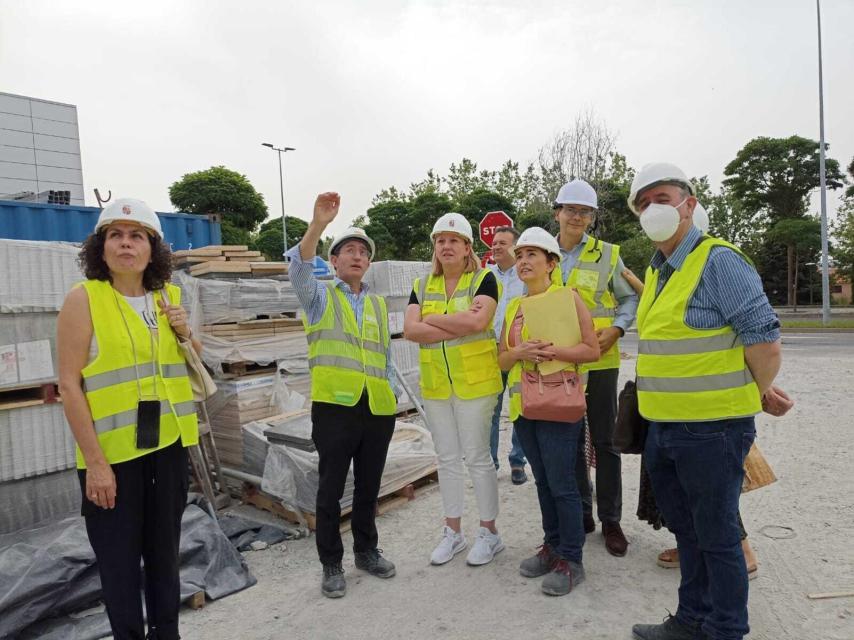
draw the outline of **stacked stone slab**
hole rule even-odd
[[[0,534],[27,528],[69,515],[80,507],[80,492],[75,468],[74,441],[65,418],[61,402],[53,401],[58,371],[55,339],[57,315],[68,292],[83,277],[77,265],[78,247],[68,243],[0,240],[0,347],[0,515]]]

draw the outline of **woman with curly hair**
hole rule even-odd
[[[83,244],[79,261],[87,279],[69,292],[58,318],[59,383],[65,414],[77,443],[76,454],[87,532],[97,560],[107,612],[115,639],[177,639],[180,601],[178,551],[182,518],[188,487],[188,462],[185,447],[198,443],[198,425],[186,363],[178,341],[190,340],[198,353],[202,345],[194,340],[180,301],[180,289],[168,283],[171,273],[171,256],[156,214],[142,200],[118,199],[102,211],[94,231]],[[140,561],[145,562],[145,595],[148,631],[145,636],[140,592],[142,581]]]

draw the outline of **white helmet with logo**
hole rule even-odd
[[[629,208],[637,215],[641,215],[635,205],[639,193],[646,189],[659,184],[673,184],[681,186],[687,189],[691,195],[695,195],[694,187],[684,172],[678,166],[668,163],[651,163],[644,166],[635,176],[632,182],[630,193],[627,201]]]
[[[454,233],[463,237],[470,243],[473,243],[473,236],[471,224],[461,213],[450,212],[443,215],[436,222],[431,233],[431,239],[435,239],[435,237],[441,233],[446,232]]]
[[[596,209],[598,206],[598,200],[596,192],[590,184],[580,179],[576,179],[563,185],[559,191],[554,203],[555,205],[572,204],[587,206]]]
[[[100,213],[95,229],[96,234],[102,228],[114,222],[133,222],[142,226],[151,234],[157,234],[162,240],[164,236],[159,218],[154,211],[143,201],[131,198],[120,198],[108,204]]]
[[[539,227],[530,227],[521,234],[515,245],[515,250],[525,247],[537,247],[554,256],[557,260],[561,260],[560,248],[557,239],[544,229]]]
[[[373,259],[375,252],[375,246],[374,242],[366,233],[363,229],[356,227],[349,227],[340,234],[335,237],[329,248],[327,256],[330,260],[336,249],[338,247],[346,241],[353,239],[360,240],[368,245],[370,252],[370,258]]]

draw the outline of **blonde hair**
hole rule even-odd
[[[465,265],[462,273],[467,273],[476,272],[480,266],[479,260],[473,249],[472,244],[466,239],[464,239],[468,249],[468,253],[465,257]],[[441,263],[436,255],[435,248],[435,239],[434,241],[434,251],[432,257],[432,268],[431,275],[436,276],[442,276],[444,271]]]

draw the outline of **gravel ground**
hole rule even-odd
[[[463,638],[480,639],[574,637],[588,639],[628,639],[633,622],[658,622],[668,610],[675,611],[679,571],[657,568],[655,554],[674,543],[668,531],[657,531],[635,519],[639,456],[624,456],[624,529],[631,544],[626,558],[607,555],[600,531],[588,535],[584,551],[587,580],[568,596],[553,599],[540,593],[539,581],[520,577],[517,566],[542,540],[534,482],[517,487],[511,484],[506,463],[499,472],[501,512],[497,523],[507,548],[489,566],[467,567],[464,552],[444,567],[430,567],[427,557],[438,539],[441,523],[440,492],[430,489],[410,503],[378,518],[381,546],[398,567],[395,579],[378,580],[354,568],[351,551],[344,556],[349,591],[344,599],[328,600],[319,593],[320,570],[312,537],[245,554],[258,585],[195,611],[182,610],[182,637],[191,640],[307,638]],[[854,636],[854,597],[810,601],[808,593],[854,590],[854,477],[851,472],[854,362],[854,334],[784,335],[784,367],[777,383],[796,397],[796,408],[781,420],[762,414],[758,419],[758,442],[780,480],[775,484],[744,496],[741,504],[744,520],[759,559],[759,577],[750,583],[750,637],[760,639],[851,640]],[[464,531],[471,539],[477,527],[473,493],[469,491]],[[501,438],[505,461],[509,440],[509,423],[503,423]],[[634,360],[623,360],[622,378],[633,374]],[[628,336],[623,350],[636,353],[636,337]],[[249,507],[238,507],[256,517],[265,517]],[[351,535],[345,534],[345,547],[351,546]]]

